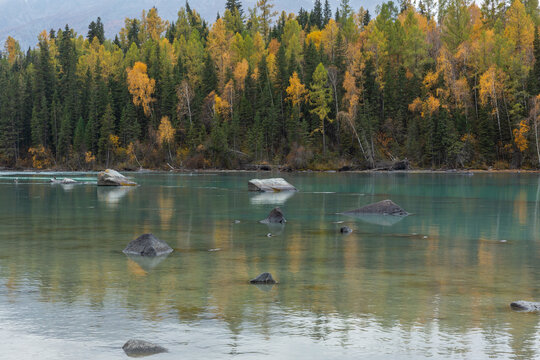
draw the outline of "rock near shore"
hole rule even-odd
[[[510,304],[510,307],[514,310],[524,312],[539,312],[540,310],[540,302],[519,301],[515,301]]]
[[[128,356],[137,357],[146,356],[166,352],[169,350],[159,345],[148,342],[143,340],[131,339],[124,344],[122,348]]]
[[[250,283],[255,284],[276,284],[277,282],[278,281],[274,280],[271,274],[267,272],[263,272],[265,273],[262,273],[255,278],[251,280],[250,279]]]
[[[292,191],[297,191],[297,189],[289,183],[282,178],[272,178],[270,179],[253,179],[248,182],[248,190],[251,191],[271,192]]]
[[[118,172],[112,169],[108,169],[103,171],[98,174],[98,180],[97,185],[100,186],[136,186],[137,184]]]
[[[402,216],[406,216],[410,214],[391,200],[384,200],[373,204],[367,205],[358,209],[353,210],[344,212],[344,214],[349,215],[383,215]]]
[[[143,234],[136,239],[130,242],[127,246],[123,251],[127,255],[154,256],[159,256],[168,254],[172,252],[173,250],[167,243],[157,238],[152,234]]]
[[[277,208],[275,208],[271,211],[266,219],[260,221],[260,223],[269,224],[283,224],[287,221],[286,220],[282,211],[278,206]]]

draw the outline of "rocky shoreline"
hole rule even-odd
[[[268,165],[260,168],[228,169],[215,168],[197,169],[170,169],[168,170],[160,168],[145,169],[119,169],[123,172],[138,173],[240,173],[266,172],[281,173],[380,173],[394,173],[417,174],[518,174],[526,173],[534,174],[540,174],[540,169],[508,169],[504,170],[494,169],[419,169],[400,170],[378,169],[371,169],[357,170],[359,169],[317,170],[308,169],[302,170],[285,170],[276,165],[272,166]],[[23,173],[27,172],[42,173],[64,173],[99,173],[100,170],[92,169],[76,169],[78,170],[63,168],[40,169],[30,168],[16,168],[0,167],[0,172],[18,172]]]

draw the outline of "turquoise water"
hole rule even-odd
[[[96,188],[96,174],[32,174],[0,173],[0,299],[0,336],[10,340],[0,343],[2,359],[126,359],[121,347],[130,338],[142,338],[169,348],[169,353],[154,355],[152,359],[488,359],[540,359],[540,314],[512,312],[508,305],[513,300],[540,300],[540,177],[532,174],[320,174],[316,173],[280,174],[299,189],[299,193],[263,194],[246,192],[248,179],[271,177],[271,173],[177,174],[129,174],[141,185],[134,188]],[[128,242],[150,231],[176,250],[161,262],[137,262],[121,252]],[[359,219],[337,213],[389,198],[413,214],[394,223],[390,217]],[[281,206],[288,221],[283,229],[257,223],[275,206]],[[246,281],[267,270],[281,283],[272,287],[256,287]],[[50,176],[86,179],[87,184],[63,186],[46,183]],[[339,227],[347,225],[355,231],[349,235],[339,234]]]

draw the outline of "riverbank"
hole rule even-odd
[[[163,168],[150,168],[152,169],[142,168],[137,170],[131,169],[117,169],[123,172],[136,172],[141,173],[146,172],[165,173],[242,173],[246,172],[271,173],[372,173],[399,173],[422,174],[503,174],[519,174],[523,173],[540,174],[540,169],[450,169],[446,170],[442,169],[424,169],[392,170],[369,169],[359,170],[318,170],[306,169],[301,170],[283,169],[279,166],[268,165],[260,168],[240,169],[230,169],[210,168],[200,169],[176,168],[167,170]],[[0,172],[19,172],[24,173],[28,172],[39,173],[69,173],[92,172],[98,172],[104,170],[104,168],[88,169],[78,169],[56,168],[45,169],[27,168],[0,168]]]

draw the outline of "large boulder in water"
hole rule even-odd
[[[510,304],[510,306],[513,310],[525,312],[536,312],[540,311],[540,302],[519,301],[515,301]]]
[[[266,219],[260,221],[260,223],[269,224],[283,224],[287,221],[284,217],[283,213],[279,207],[275,208],[271,211]]]
[[[384,200],[379,202],[365,206],[355,210],[345,212],[342,214],[351,215],[386,215],[401,216],[405,216],[410,215],[406,211],[392,201],[390,200]]]
[[[154,256],[159,256],[168,254],[172,252],[173,250],[167,243],[157,238],[152,234],[143,234],[136,239],[130,242],[127,246],[123,251],[127,255]]]
[[[253,179],[248,182],[248,190],[251,191],[273,192],[290,191],[297,191],[297,189],[289,183],[282,178],[272,178],[270,179]]]
[[[131,339],[124,344],[122,348],[128,356],[137,357],[146,356],[165,352],[169,351],[163,347],[153,343],[142,340]]]
[[[267,272],[263,272],[265,273],[262,273],[255,278],[251,280],[250,279],[250,283],[255,284],[273,284],[277,283],[276,280],[274,280],[271,274]]]
[[[100,186],[136,186],[137,184],[118,172],[112,169],[108,169],[98,174],[98,180],[97,185]]]

